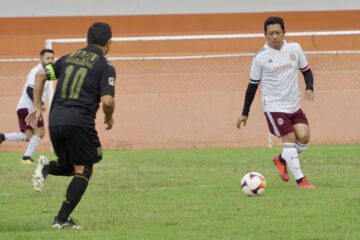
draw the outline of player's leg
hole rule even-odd
[[[20,131],[19,132],[5,133],[6,134],[1,133],[0,136],[0,143],[2,143],[4,141],[26,141],[29,139],[27,135],[26,131],[31,131],[31,127],[30,129],[26,124],[25,119],[28,114],[28,109],[18,109],[17,112],[19,127]]]
[[[294,128],[296,136],[296,146],[298,153],[300,153],[306,150],[310,137],[310,130],[308,125],[303,123],[298,123],[294,125]]]
[[[30,127],[28,125],[24,132],[25,134],[25,141],[27,142],[31,142],[30,141],[34,136],[34,130]],[[30,155],[26,155],[26,151],[23,155],[21,162],[25,164],[33,163],[34,161],[31,156],[32,156],[32,154]],[[29,147],[29,143],[28,144]]]
[[[296,136],[295,132],[292,132],[288,134],[281,137],[281,138],[283,142],[283,150],[281,154],[283,158],[284,158],[286,162],[288,167],[294,176],[295,179],[297,184],[298,188],[305,188],[314,189],[316,188],[313,184],[309,182],[302,172],[299,159],[298,152],[295,141],[296,141]]]
[[[45,129],[43,125],[39,126],[38,124],[38,127],[34,129],[33,128],[33,133],[30,139],[29,140],[28,145],[23,155],[23,161],[31,160],[32,162],[32,156],[39,146],[41,142],[41,140],[45,134]]]
[[[310,139],[310,130],[307,118],[306,117],[302,110],[301,109],[294,113],[291,120],[293,125],[296,136],[296,146],[298,153],[300,153],[305,150]]]
[[[0,135],[3,135],[3,141],[12,141],[16,142],[21,141],[26,141],[26,134],[23,132],[14,132],[10,133],[5,133]]]
[[[67,189],[65,198],[57,215],[55,218],[52,226],[55,228],[63,228],[64,223],[67,223],[68,221],[72,221],[73,225],[79,226],[71,220],[70,215],[76,207],[80,201],[86,190],[88,185],[88,183],[92,174],[93,165],[74,165],[75,171],[73,178],[69,184]],[[74,228],[78,228],[73,226],[72,226]]]
[[[283,117],[281,113],[269,112],[264,112],[268,125],[269,131],[274,135],[279,138],[284,134],[280,132],[282,129],[280,126],[284,124],[283,121],[284,115]],[[282,155],[283,154],[278,154],[273,157],[273,162],[275,166],[276,166],[278,170],[278,174],[283,181],[289,181],[289,176],[288,174],[286,161]]]
[[[65,199],[62,204],[57,216],[55,218],[53,226],[54,227],[58,228],[59,223],[65,223],[71,219],[70,215],[73,211],[80,201],[87,188],[90,178],[92,174],[93,164],[101,160],[102,156],[101,147],[100,142],[95,129],[87,129],[79,127],[64,126],[69,133],[66,139],[67,147],[66,148],[70,162],[74,163],[74,175],[68,186]]]
[[[285,165],[289,168],[295,179],[299,187],[304,187],[300,184],[308,183],[301,169],[298,153],[296,146],[296,133],[292,121],[294,114],[290,114],[277,112],[269,112],[265,113],[267,120],[270,132],[277,136],[281,138],[283,145],[282,151],[278,158],[274,157],[274,164],[277,166],[279,175],[285,181],[289,179],[284,177],[285,171],[283,165],[285,160],[286,164]],[[305,188],[314,188],[316,187],[309,183]]]
[[[58,159],[50,161],[46,156],[40,156],[37,161],[37,165],[33,173],[32,178],[32,183],[34,190],[38,191],[42,191],[44,186],[45,180],[48,175],[65,176],[71,176],[74,172],[74,168],[72,164],[68,161],[66,149],[66,143],[62,136],[62,130],[57,127],[50,127],[49,129],[50,137],[55,153]]]
[[[301,109],[298,110],[298,111],[291,115],[291,121],[293,125],[293,126],[296,138],[296,148],[298,153],[300,153],[304,151],[307,147],[307,145],[310,139],[310,130],[307,118]],[[298,186],[300,188],[315,188],[315,186],[311,183],[304,177],[304,178],[297,180]]]
[[[294,177],[297,182],[301,179],[305,177],[301,169],[298,154],[296,147],[296,136],[294,131],[291,132],[280,137],[283,143],[283,146],[281,155],[282,157],[286,162],[288,167],[292,173]]]

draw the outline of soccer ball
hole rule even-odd
[[[240,185],[242,190],[244,193],[245,194],[249,196],[258,196],[264,193],[266,186],[266,181],[264,177],[264,176],[257,172],[250,172],[246,174],[245,174],[241,181]]]

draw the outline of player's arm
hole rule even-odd
[[[107,125],[105,129],[108,130],[112,128],[114,122],[113,117],[113,113],[115,108],[115,104],[114,97],[110,95],[103,95],[101,98],[102,104],[102,108],[105,116],[104,121],[106,125]]]
[[[314,81],[312,72],[308,64],[305,54],[302,49],[300,45],[298,45],[299,50],[298,48],[299,59],[298,57],[299,65],[299,69],[302,73],[303,74],[306,86],[305,93],[305,99],[307,100],[311,100],[311,102],[314,98],[314,92],[313,85]]]
[[[115,96],[115,82],[116,74],[115,70],[109,62],[106,68],[102,74],[100,82],[100,91],[102,104],[102,108],[104,113],[104,122],[106,126],[105,130],[110,130],[112,127],[114,123],[113,114],[115,107],[114,94]]]
[[[314,98],[314,90],[313,86],[314,82],[313,74],[310,68],[308,67],[304,70],[299,69],[302,73],[305,81],[306,88],[305,89],[305,99],[308,100],[312,101]]]
[[[253,80],[251,78],[247,88],[245,96],[245,99],[243,107],[242,113],[237,123],[237,128],[241,129],[241,125],[246,126],[246,124],[249,114],[251,105],[254,99],[260,80]]]
[[[44,66],[44,68],[38,71],[35,76],[35,80],[33,92],[33,100],[34,104],[33,109],[26,118],[26,123],[35,128],[38,121],[41,117],[42,105],[42,94],[44,89],[45,81],[48,80],[55,80],[57,79],[57,75],[55,69],[55,65],[51,64]]]
[[[244,104],[243,107],[242,113],[240,117],[237,122],[237,128],[241,129],[241,125],[246,126],[250,110],[251,105],[255,96],[258,86],[260,83],[262,76],[262,64],[260,60],[258,59],[258,55],[257,55],[253,58],[250,71],[250,80],[246,91]],[[258,51],[262,53],[262,50]]]
[[[41,117],[41,111],[42,103],[41,98],[44,87],[45,81],[47,80],[47,76],[44,70],[43,69],[36,73],[35,78],[35,83],[33,91],[33,100],[34,104],[33,109],[26,118],[26,123],[31,126],[35,128],[38,121]]]

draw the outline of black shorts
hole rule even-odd
[[[55,152],[60,162],[65,163],[63,164],[70,163],[77,165],[81,165],[94,164],[102,159],[102,150],[99,138],[95,129],[75,126],[53,126],[49,127],[49,131],[52,144]]]

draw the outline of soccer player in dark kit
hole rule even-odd
[[[102,150],[95,126],[96,113],[101,103],[105,118],[106,130],[112,129],[114,121],[112,117],[115,105],[114,100],[114,92],[116,72],[113,66],[105,56],[110,50],[112,34],[110,24],[98,22],[89,27],[87,35],[87,46],[69,55],[65,55],[53,64],[46,65],[43,70],[39,71],[36,76],[34,92],[34,109],[27,117],[27,123],[34,126],[41,116],[41,94],[46,80],[58,80],[49,115],[49,131],[52,144],[58,159],[50,161],[44,156],[40,156],[32,177],[32,183],[35,191],[41,191],[44,186],[45,179],[48,175],[65,176],[73,176],[68,186],[64,200],[57,215],[54,219],[52,227],[60,229],[66,227],[77,229],[81,228],[70,216],[84,194],[93,171],[93,165],[102,159]]]

